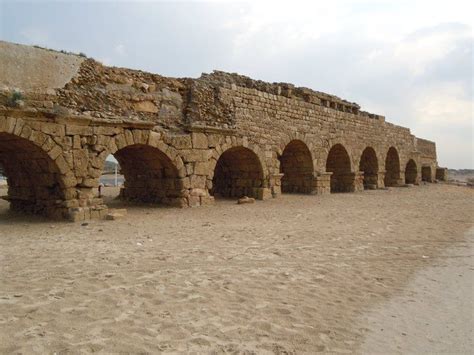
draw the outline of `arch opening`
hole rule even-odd
[[[298,140],[292,140],[285,148],[280,158],[280,171],[283,175],[281,182],[282,193],[312,193],[313,177],[313,164],[310,152],[306,144]]]
[[[58,201],[64,200],[64,185],[62,180],[62,176],[55,162],[50,158],[46,152],[39,147],[28,140],[8,133],[0,133],[0,153],[1,179],[0,194],[3,200],[9,202],[10,209],[14,211],[49,216],[55,216],[60,208],[58,206]]]
[[[359,171],[362,171],[364,174],[363,183],[364,189],[376,189],[378,186],[378,162],[375,150],[371,146],[364,149],[361,157],[359,165]]]
[[[385,167],[386,171],[385,174],[384,183],[386,187],[395,186],[399,185],[400,175],[400,164],[399,155],[397,151],[394,147],[390,147],[390,149],[388,150],[385,162]]]
[[[105,203],[110,204],[114,200],[120,198],[120,191],[124,184],[125,178],[122,171],[121,167],[119,163],[113,154],[109,154],[106,159],[100,178],[99,185],[99,197],[103,198]]]
[[[211,195],[217,197],[238,198],[246,196],[258,198],[258,189],[262,187],[264,175],[262,166],[258,157],[252,150],[244,147],[235,147],[227,150],[219,157],[214,172],[212,184]]]
[[[415,184],[417,181],[417,167],[415,161],[412,159],[410,159],[407,164],[405,170],[405,180],[406,184]]]
[[[345,148],[340,144],[335,144],[330,150],[327,158],[326,165],[326,172],[332,172],[330,183],[330,188],[331,192],[349,192],[353,191],[354,174],[351,173],[351,165],[350,158]]]
[[[422,166],[422,181],[428,182],[432,182],[432,170],[430,166]]]
[[[134,202],[163,204],[168,205],[176,205],[180,203],[183,194],[182,183],[177,169],[169,157],[157,148],[141,144],[136,144],[122,148],[113,154],[116,164],[112,158],[108,157],[109,164],[103,169],[114,174],[107,176],[102,175],[101,182],[106,181],[111,185],[110,193],[104,196],[106,202],[110,203],[112,199],[117,193],[120,200]],[[118,187],[112,187],[116,184],[115,177],[115,171],[117,168],[117,183]]]

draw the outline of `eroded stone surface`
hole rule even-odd
[[[108,155],[113,154],[120,163],[126,180],[120,195],[122,199],[182,207],[191,207],[209,204],[217,197],[269,199],[283,193],[322,194],[332,192],[348,192],[418,183],[422,180],[430,182],[444,177],[442,169],[437,168],[435,143],[415,137],[409,129],[386,122],[384,117],[362,111],[358,105],[334,96],[285,83],[267,83],[239,75],[220,72],[204,74],[199,79],[176,79],[129,69],[107,67],[93,60],[63,54],[56,56],[45,50],[2,42],[2,48],[8,51],[21,49],[23,60],[18,63],[4,59],[15,56],[3,55],[4,73],[11,73],[9,68],[16,65],[41,67],[47,59],[49,69],[65,58],[76,66],[68,82],[58,88],[45,79],[45,88],[32,90],[27,84],[20,88],[20,96],[14,94],[8,75],[0,78],[0,162],[11,186],[7,197],[13,209],[37,213],[57,218],[68,218],[75,221],[106,217],[108,208],[97,195],[99,179]]]

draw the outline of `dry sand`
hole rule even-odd
[[[473,226],[474,190],[445,184],[324,196],[288,196],[248,205],[238,205],[230,201],[220,201],[216,206],[188,209],[133,207],[122,221],[93,221],[87,225],[53,222],[6,213],[7,203],[0,203],[0,353],[133,352],[268,353],[360,352],[366,353],[450,351],[457,354],[472,348],[472,304],[466,299],[472,296],[472,237],[465,233]]]

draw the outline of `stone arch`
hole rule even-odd
[[[375,151],[371,146],[367,146],[362,153],[359,164],[359,171],[364,172],[363,183],[364,189],[376,189],[378,186],[378,174],[379,168],[377,155]]]
[[[433,180],[433,178],[431,166],[427,165],[422,167],[421,173],[422,181],[428,182],[432,182]]]
[[[280,171],[283,175],[281,182],[281,187],[282,193],[311,193],[314,179],[314,171],[312,155],[307,145],[302,140],[292,140],[285,147],[279,159],[280,161]]]
[[[0,128],[0,162],[8,182],[8,195],[4,198],[10,202],[10,208],[15,211],[37,214],[55,218],[62,218],[67,216],[67,210],[63,205],[64,200],[74,198],[75,194],[68,189],[77,183],[62,155],[62,148],[49,136],[39,131],[33,130],[30,126],[19,119],[8,118],[6,127]]]
[[[410,159],[407,163],[406,165],[405,172],[405,183],[408,184],[413,184],[417,183],[417,179],[418,171],[417,166],[414,160]]]
[[[351,144],[344,139],[339,137],[340,138],[328,139],[324,140],[324,139],[321,140],[321,144],[318,150],[319,150],[321,154],[317,154],[317,152],[314,152],[314,156],[317,158],[319,156],[320,163],[323,166],[317,166],[317,170],[321,169],[321,171],[324,171],[327,159],[326,159],[329,152],[334,146],[339,145],[343,147],[347,154],[349,158],[350,166],[350,170],[352,171],[356,170],[353,168],[356,166],[354,157],[359,154],[355,154],[351,148]]]
[[[182,206],[186,205],[183,187],[183,177],[185,176],[184,165],[182,160],[172,148],[159,140],[147,140],[145,136],[141,139],[128,140],[130,144],[121,144],[123,138],[119,136],[111,143],[108,150],[102,153],[103,164],[105,165],[105,160],[110,153],[117,159],[125,179],[124,185],[121,190],[119,195],[121,199],[129,201],[149,203],[154,203],[177,206]]]
[[[221,137],[221,142],[216,144],[216,145],[212,150],[210,154],[211,158],[209,162],[209,169],[208,180],[212,181],[213,179],[217,162],[223,153],[230,149],[235,148],[245,148],[249,150],[254,154],[255,154],[262,168],[263,172],[264,180],[269,174],[269,170],[266,161],[266,157],[265,153],[258,144],[249,143],[248,139],[244,137],[227,136],[222,138]]]
[[[232,197],[238,197],[247,196],[259,198],[258,190],[264,187],[264,170],[261,161],[256,153],[252,150],[243,146],[236,146],[227,149],[220,155],[213,168],[212,177],[212,187],[210,192],[213,196]]]
[[[386,187],[397,186],[400,182],[400,160],[398,150],[392,146],[387,152],[385,163],[385,170],[386,170],[385,174],[384,183]]]
[[[331,192],[349,192],[354,190],[354,175],[351,171],[351,161],[348,152],[342,144],[336,144],[331,147],[326,160],[326,171],[332,173],[330,180],[330,188]]]
[[[137,130],[124,130],[124,132],[115,136],[109,143],[107,149],[100,154],[102,167],[103,168],[107,156],[111,154],[113,155],[119,150],[131,145],[139,145],[148,146],[152,148],[155,148],[165,155],[172,163],[178,172],[178,176],[182,178],[186,176],[186,170],[182,159],[177,149],[163,141],[161,133],[145,130],[135,129]]]

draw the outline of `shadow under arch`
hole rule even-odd
[[[9,133],[0,132],[0,164],[7,179],[8,186],[7,193],[3,198],[10,203],[10,209],[14,211],[41,215],[54,218],[63,218],[64,209],[60,204],[65,198],[65,184],[63,179],[65,174],[60,169],[54,160],[41,147],[29,140]]]
[[[399,185],[400,175],[400,161],[398,152],[395,147],[390,147],[387,153],[385,161],[385,170],[386,170],[385,174],[384,183],[386,187],[395,186]]]
[[[281,182],[281,187],[282,193],[311,193],[313,189],[312,190],[314,175],[314,171],[312,155],[306,144],[300,140],[291,140],[286,146],[280,158],[280,171],[283,175]]]
[[[134,144],[123,147],[112,153],[119,165],[124,178],[123,187],[120,189],[119,198],[124,201],[159,204],[175,206],[179,206],[184,205],[183,197],[183,183],[179,176],[179,172],[177,168],[169,157],[159,149],[149,145],[143,144]]]
[[[359,165],[359,171],[362,171],[364,174],[363,183],[364,189],[376,189],[378,186],[378,174],[379,168],[378,159],[375,151],[372,147],[368,146],[364,150],[361,157]]]
[[[213,176],[211,194],[216,197],[225,197],[229,198],[234,197],[239,198],[243,196],[258,198],[258,189],[263,186],[264,174],[262,165],[257,154],[250,149],[242,146],[237,146],[228,149],[221,154],[215,166]]]
[[[432,170],[430,166],[422,166],[422,181],[428,182],[432,182],[433,181]]]
[[[332,173],[330,182],[330,186],[331,192],[352,192],[353,188],[354,174],[351,173],[351,163],[350,158],[345,147],[341,144],[335,144],[330,150],[327,157],[326,164],[326,171]]]
[[[409,184],[413,184],[417,183],[418,172],[416,162],[412,159],[411,159],[407,162],[405,170],[405,183]]]

